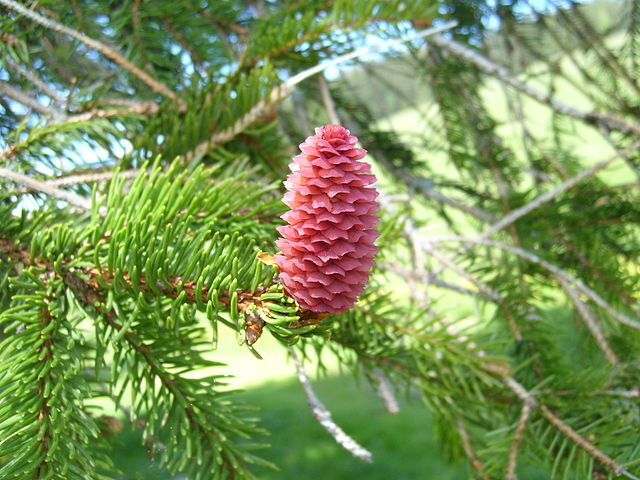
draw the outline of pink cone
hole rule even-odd
[[[366,150],[355,147],[357,140],[349,131],[338,125],[326,125],[315,130],[316,134],[307,138],[300,146],[301,154],[296,156],[290,166],[293,173],[288,176],[285,186],[288,191],[282,201],[292,209],[281,216],[288,224],[277,229],[284,238],[276,240],[282,252],[274,257],[280,271],[280,280],[288,293],[305,309],[318,313],[340,313],[350,308],[364,288],[377,248],[372,244],[379,234],[375,228],[378,224],[376,196],[378,191],[368,186],[376,181],[375,176],[369,173],[370,165],[360,160],[365,156]]]

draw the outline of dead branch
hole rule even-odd
[[[310,380],[307,375],[302,362],[298,355],[292,347],[289,351],[294,362],[299,380],[307,397],[309,405],[315,417],[321,425],[326,430],[333,436],[336,442],[356,457],[367,462],[372,462],[372,454],[361,446],[341,429],[333,420],[331,414],[316,395],[311,384]]]

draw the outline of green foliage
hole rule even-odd
[[[109,458],[105,455],[106,443],[100,436],[98,426],[85,402],[99,396],[85,370],[87,348],[79,325],[83,318],[70,305],[74,300],[65,296],[61,281],[54,279],[45,283],[33,269],[26,269],[20,279],[15,279],[13,288],[26,293],[12,295],[12,307],[4,310],[0,317],[0,324],[6,336],[2,343],[2,354],[0,364],[3,374],[0,386],[3,402],[0,418],[0,424],[4,434],[2,444],[3,463],[1,469],[3,478],[107,478],[104,473],[113,472]]]

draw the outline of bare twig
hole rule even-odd
[[[24,175],[5,168],[0,167],[0,176],[9,180],[26,186],[36,191],[38,191],[67,202],[68,203],[83,210],[87,211],[91,209],[91,205],[89,201],[74,194],[48,185],[44,182],[36,180]]]
[[[607,359],[613,366],[617,366],[619,364],[619,360],[609,345],[593,313],[589,308],[580,298],[578,292],[574,289],[562,278],[557,276],[556,278],[576,308],[577,312],[584,322]]]
[[[469,214],[477,218],[486,222],[495,222],[495,217],[491,214],[478,208],[466,204],[453,198],[448,197],[437,190],[433,187],[432,183],[429,179],[416,177],[412,176],[401,170],[396,169],[385,159],[374,151],[372,152],[378,161],[385,166],[385,168],[392,172],[407,185],[424,195],[438,202],[452,207]]]
[[[142,115],[147,116],[152,115],[158,112],[159,106],[154,102],[135,102],[120,109],[96,109],[73,115],[67,117],[62,121],[65,123],[72,123],[83,122],[99,118],[108,118],[116,116],[129,115]]]
[[[489,480],[489,478],[484,472],[484,468],[482,464],[479,460],[473,449],[468,433],[464,424],[462,420],[459,417],[456,422],[459,435],[460,435],[464,450],[472,466],[480,475],[483,480]]]
[[[640,148],[640,141],[639,141],[626,148],[615,153],[615,155],[606,160],[600,162],[572,177],[551,190],[539,196],[535,199],[505,216],[499,221],[480,234],[478,238],[483,239],[488,238],[495,233],[501,230],[560,194],[568,190],[582,181],[603,169],[616,160],[624,157]]]
[[[624,314],[617,311],[599,295],[580,280],[574,277],[562,269],[548,262],[529,251],[500,242],[477,238],[458,236],[445,236],[441,237],[430,237],[424,241],[428,243],[459,242],[464,243],[482,245],[495,247],[512,253],[531,262],[541,266],[558,277],[562,278],[571,285],[575,285],[579,291],[583,293],[617,320],[622,323],[635,329],[640,330],[640,322],[631,318]]]
[[[464,60],[476,66],[488,74],[494,75],[504,82],[539,102],[547,105],[557,112],[580,120],[590,124],[603,124],[612,129],[635,134],[640,134],[640,124],[629,122],[612,114],[595,111],[585,112],[570,106],[543,92],[523,82],[510,73],[507,69],[468,47],[458,42],[440,35],[433,35],[431,39],[432,43],[458,56]]]
[[[39,88],[47,95],[58,103],[62,105],[65,103],[65,98],[54,90],[33,71],[25,68],[11,60],[7,55],[6,59],[6,63],[8,67],[18,72],[32,83]]]
[[[112,180],[114,172],[108,171],[104,172],[88,173],[84,174],[63,176],[53,179],[42,182],[49,187],[57,188],[83,184],[93,183]],[[137,177],[141,171],[134,169],[118,172],[118,177],[128,179]],[[16,191],[11,193],[19,195],[35,191],[29,187],[28,187],[15,190]]]
[[[440,262],[463,278],[477,287],[480,292],[492,300],[500,302],[504,301],[502,295],[483,282],[477,279],[472,275],[443,254],[435,247],[431,244],[423,241],[421,247]]]
[[[469,289],[456,284],[453,284],[442,280],[436,276],[433,272],[428,272],[428,282],[436,286],[454,291],[466,295],[477,296],[491,300],[493,299],[483,292]],[[405,269],[394,264],[380,263],[376,267],[395,273],[405,279],[420,280],[422,279],[418,273]]]
[[[611,396],[625,398],[629,399],[636,398],[640,398],[640,387],[636,387],[630,390],[607,390],[598,392],[594,392],[589,395],[592,396]]]
[[[505,316],[514,335],[516,341],[522,341],[523,337],[521,331],[509,309],[502,295],[483,282],[479,280],[469,273],[448,257],[444,255],[429,242],[423,240],[421,246],[435,258],[448,268],[454,271],[467,280],[472,283],[484,294],[492,300],[496,302]]]
[[[147,116],[152,115],[158,111],[158,105],[154,102],[134,102],[122,108],[116,109],[97,109],[69,116],[57,116],[51,121],[46,124],[47,128],[54,126],[62,128],[77,123],[87,122],[91,120],[102,118],[108,118],[126,115],[143,115]],[[5,160],[13,158],[21,151],[33,143],[35,139],[41,139],[58,134],[58,129],[46,128],[47,129],[36,129],[26,140],[10,145],[2,151],[0,151],[0,160]]]
[[[419,236],[414,226],[412,218],[408,216],[405,221],[404,232],[403,232],[409,247],[413,272],[415,272],[415,275],[409,275],[406,279],[409,283],[412,299],[420,301],[421,304],[427,304],[429,300],[429,291],[430,277],[426,272],[423,250],[419,245]],[[422,292],[415,284],[415,279],[423,283]]]
[[[96,50],[137,77],[149,86],[152,90],[173,100],[178,100],[176,94],[172,91],[163,83],[154,79],[148,74],[130,62],[112,48],[78,31],[59,23],[52,19],[39,14],[29,9],[13,0],[0,0],[0,4],[25,16],[45,27],[72,37],[78,40],[87,46]]]
[[[523,404],[516,428],[514,435],[514,439],[510,449],[505,480],[517,480],[516,469],[518,453],[527,421],[531,412],[532,406],[530,402],[525,401]]]
[[[12,99],[33,110],[45,115],[55,116],[59,114],[57,110],[39,103],[38,101],[14,87],[4,82],[0,81],[0,93],[1,93]]]
[[[299,380],[307,397],[309,405],[315,417],[321,425],[324,428],[333,436],[337,443],[358,458],[367,462],[372,462],[372,454],[360,445],[343,431],[332,419],[330,413],[316,395],[313,389],[302,362],[295,350],[290,347],[289,351],[294,362]]]
[[[324,74],[320,74],[317,78],[322,100],[327,114],[329,118],[329,121],[333,124],[340,124],[340,121],[327,83]]]
[[[400,408],[397,400],[394,394],[393,389],[385,373],[380,369],[377,368],[372,372],[375,379],[375,385],[378,395],[382,400],[386,410],[391,414],[396,414],[400,412]]]

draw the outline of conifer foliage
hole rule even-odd
[[[232,380],[218,373],[225,359],[215,353],[220,329],[237,331],[243,347],[259,356],[261,335],[273,335],[290,353],[315,416],[337,441],[359,459],[370,460],[372,455],[338,427],[314,393],[302,365],[324,352],[372,383],[389,411],[397,411],[396,394],[419,399],[433,415],[444,452],[469,459],[470,477],[514,479],[536,469],[546,478],[638,478],[639,432],[638,207],[638,7],[621,2],[617,27],[603,30],[583,7],[568,1],[542,8],[535,2],[340,0],[323,2],[218,0],[0,1],[0,479],[117,479],[109,441],[117,427],[107,412],[119,408],[142,433],[144,447],[163,468],[191,479],[253,478],[270,464],[256,412],[235,399]],[[317,65],[359,48],[370,33],[387,43],[414,34],[407,53],[391,62],[422,88],[407,96],[392,67],[360,66],[381,88],[385,102],[368,101],[356,74],[334,82],[310,74]],[[381,122],[380,108],[387,104],[406,106],[424,129],[401,135]],[[283,186],[296,146],[320,124],[345,124],[362,144],[340,127],[326,126],[304,143],[297,170]],[[610,147],[609,156],[593,158],[575,146],[583,138],[597,138]],[[379,212],[368,165],[361,161],[365,149],[380,181]],[[612,182],[602,171],[624,167],[625,182]],[[569,85],[579,90],[581,103],[557,94]],[[506,117],[493,109],[500,94]]]

